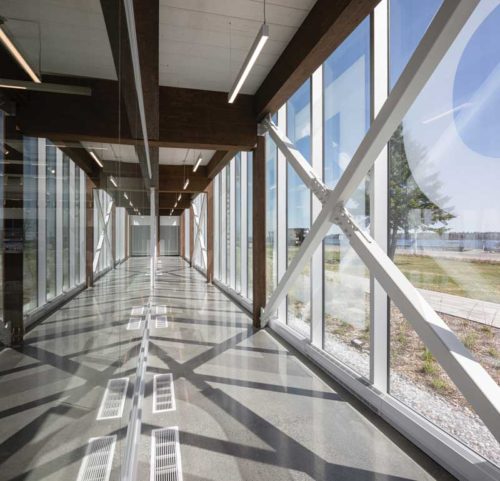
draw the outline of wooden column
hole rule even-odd
[[[23,313],[23,254],[24,232],[24,218],[23,173],[24,153],[23,136],[16,128],[15,117],[5,116],[5,138],[8,142],[5,148],[4,174],[1,179],[4,184],[3,190],[4,194],[3,245],[3,311],[4,320],[7,325],[3,341],[8,345],[15,347],[23,343],[24,330]],[[37,286],[36,278],[31,285]],[[37,291],[31,294],[37,297]],[[11,145],[10,141],[14,141]]]
[[[266,233],[265,229],[266,211],[266,187],[265,156],[265,136],[258,136],[256,148],[254,149],[253,162],[253,266],[253,325],[257,328],[261,327],[260,314],[261,308],[265,307],[266,299]]]
[[[190,238],[189,239],[190,246],[189,259],[189,263],[192,268],[192,266],[194,253],[194,237],[195,233],[194,224],[194,211],[192,207],[192,205],[189,209],[190,220],[189,227]]]
[[[186,211],[184,210],[180,216],[180,255],[183,259],[184,258],[186,257],[185,248],[185,219]]]
[[[214,197],[213,180],[208,186],[206,190],[207,200],[206,198],[207,218],[206,216],[207,222],[206,228],[207,230],[207,282],[211,283],[213,281],[214,271],[214,223],[213,214],[214,206],[213,208]]]
[[[93,269],[94,247],[94,190],[96,187],[94,182],[86,175],[86,287],[93,287]]]

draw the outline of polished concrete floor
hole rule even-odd
[[[447,480],[454,479],[345,392],[318,372],[266,330],[253,332],[250,318],[215,287],[206,284],[203,277],[179,258],[161,258],[158,282],[151,301],[168,307],[168,327],[151,326],[141,418],[142,422],[137,454],[138,464],[136,480],[150,479],[151,433],[153,429],[178,426],[183,481],[294,480]],[[126,460],[127,433],[142,332],[126,329],[132,307],[146,304],[151,297],[147,259],[133,258],[105,276],[91,289],[85,291],[27,334],[23,350],[4,349],[0,354],[0,480],[76,480],[90,437],[115,435],[117,439],[110,479],[120,479]],[[128,396],[121,419],[96,420],[108,379],[129,376]],[[172,372],[174,381],[175,410],[155,414],[152,407],[153,375]]]

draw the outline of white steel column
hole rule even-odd
[[[230,242],[230,279],[228,282],[229,287],[236,290],[236,264],[235,260],[236,256],[236,218],[236,201],[235,203],[236,191],[235,158],[233,158],[229,164],[230,172],[230,184],[229,188],[230,196],[230,224],[229,228]]]
[[[373,385],[382,392],[387,392],[389,387],[389,301],[386,293],[380,284],[375,280],[374,275],[370,271],[370,380]],[[371,40],[373,47],[372,55],[373,73],[373,112],[376,117],[387,98],[388,92],[388,13],[388,0],[381,0],[372,16]],[[370,200],[370,223],[371,235],[383,251],[387,254],[388,218],[388,150],[386,144],[375,162],[372,170]]]
[[[312,156],[312,168],[319,180],[323,178],[323,67],[321,66],[312,74],[311,89],[311,134]],[[311,284],[311,340],[312,344],[322,349],[324,332],[323,325],[323,300],[324,296],[323,285],[324,281],[323,266],[323,247],[321,244],[312,255],[310,280]],[[321,211],[322,205],[317,196],[311,196],[311,220],[313,221]]]
[[[46,249],[46,189],[46,139],[39,137],[38,142],[38,222],[38,247],[37,251],[38,269],[38,280],[37,284],[38,294],[38,306],[44,305],[47,299],[46,290]]]
[[[240,256],[241,264],[240,272],[241,278],[240,277],[241,294],[243,297],[248,298],[248,236],[248,190],[247,161],[248,153],[246,151],[241,152],[240,171],[240,194],[241,198],[240,202],[241,210],[240,224],[241,228]]]
[[[75,286],[75,237],[75,164],[69,159],[69,287],[70,289]]]
[[[56,266],[56,287],[55,298],[63,291],[63,262],[64,258],[63,251],[63,155],[62,151],[56,148],[56,260],[55,258]]]
[[[276,185],[276,226],[275,237],[277,260],[277,282],[279,282],[287,269],[287,243],[288,235],[287,228],[288,224],[287,219],[287,161],[283,152],[278,147],[277,152],[277,161],[275,177]],[[280,132],[287,132],[287,106],[286,103],[278,110],[277,119]],[[286,323],[287,315],[287,302],[285,298],[279,305],[277,309],[277,315],[280,320]]]

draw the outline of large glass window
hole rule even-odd
[[[70,160],[67,155],[63,155],[62,174],[63,175],[62,182],[62,190],[63,188],[62,197],[62,263],[63,285],[63,290],[65,291],[69,289],[70,285],[70,209],[70,177],[69,173],[70,169]]]
[[[324,181],[331,189],[335,186],[349,163],[370,124],[370,18],[366,18],[356,29],[323,64],[324,146]],[[324,349],[335,356],[366,377],[369,377],[369,358],[370,336],[369,298],[370,282],[368,271],[338,226],[333,226],[324,240]],[[368,224],[368,214],[367,189],[364,182],[347,206],[363,226]]]
[[[266,296],[269,297],[277,285],[277,211],[276,207],[277,203],[277,147],[267,133],[266,135],[266,233]]]
[[[23,172],[23,188],[24,206],[23,210],[24,220],[23,267],[23,311],[27,313],[38,306],[38,292],[37,288],[38,282],[38,216],[37,208],[38,200],[38,138],[25,137],[23,144],[24,151]]]
[[[498,183],[500,176],[499,110],[500,106],[499,72],[500,58],[500,7],[497,1],[483,1],[477,8],[392,137],[389,147],[390,172],[389,213],[389,255],[402,271],[492,377],[499,383],[500,324],[496,320],[500,310],[500,209]],[[500,466],[500,446],[414,331],[409,322],[393,304],[390,313],[391,335],[390,390],[394,396],[480,454]],[[392,0],[390,4],[390,81],[394,84],[439,6],[440,1]]]
[[[241,289],[241,258],[242,260],[241,249],[242,242],[241,235],[241,163],[242,165],[241,154],[237,154],[233,160],[235,171],[235,272],[235,290],[240,293]]]
[[[253,156],[252,152],[248,152],[247,155],[247,210],[247,247],[248,251],[247,258],[247,297],[252,300],[253,296]]]
[[[46,288],[47,300],[53,299],[56,295],[56,267],[57,251],[56,214],[57,198],[56,200],[57,184],[56,180],[57,162],[57,149],[51,142],[47,141],[46,146],[46,239]]]
[[[287,265],[291,262],[305,238],[309,232],[311,220],[311,194],[291,165],[287,166]],[[308,79],[287,102],[287,134],[289,138],[295,145],[308,162],[311,162],[311,83]],[[306,265],[302,272],[288,293],[287,300],[287,323],[308,337],[310,336],[311,303],[311,292],[310,265]]]

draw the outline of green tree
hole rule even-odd
[[[419,161],[424,167],[427,160],[427,152],[410,138],[408,134],[404,134],[402,124],[400,124],[389,142],[390,173],[389,180],[389,238],[388,253],[390,258],[394,259],[398,234],[403,232],[406,239],[412,230],[419,229],[437,232],[439,236],[446,232],[448,222],[456,216],[450,213],[452,209],[447,207],[443,209],[430,200],[418,186],[413,176],[407,159],[406,148],[410,145],[412,152],[417,152]],[[425,191],[433,193],[432,197],[441,205],[446,205],[450,199],[439,194],[442,185],[438,178],[429,168],[425,177],[421,180],[421,184],[425,186]]]

